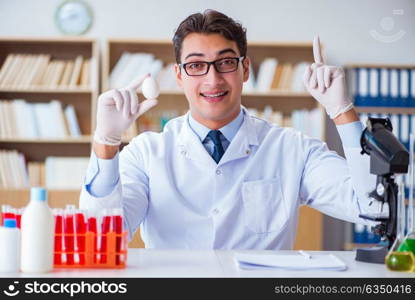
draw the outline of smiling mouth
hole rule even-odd
[[[218,102],[224,99],[224,98],[228,93],[228,91],[223,91],[225,92],[213,93],[215,94],[211,93],[210,94],[206,93],[200,93],[200,94],[203,98],[209,102]]]

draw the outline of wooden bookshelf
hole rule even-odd
[[[172,43],[167,40],[145,40],[124,38],[120,39],[111,38],[107,40],[102,57],[102,88],[101,93],[109,89],[109,78],[112,70],[124,52],[136,53],[140,52],[153,54],[156,58],[162,60],[165,65],[175,61]],[[317,107],[324,110],[307,92],[302,93],[278,90],[274,90],[266,93],[258,92],[242,93],[242,105],[262,110],[267,105],[271,105],[273,110],[280,111],[285,115],[290,115],[294,109],[312,109]],[[296,63],[304,61],[313,62],[312,43],[284,43],[250,42],[248,46],[248,54],[253,64],[254,73],[257,74],[260,63],[266,58],[271,57],[277,58],[279,63]],[[295,245],[296,249],[318,250],[322,248],[323,225],[323,217],[321,213],[307,207],[301,207],[297,239]],[[160,93],[158,105],[152,111],[161,112],[175,109],[179,111],[188,111],[188,103],[182,91],[174,90],[165,90]],[[323,130],[321,138],[325,141],[325,112],[322,112],[322,126]],[[136,236],[137,245],[142,245],[142,241]],[[137,125],[140,130],[140,118]],[[128,138],[124,138],[123,142],[128,142]]]
[[[78,138],[54,139],[4,139],[0,140],[0,149],[7,150],[17,150],[22,153],[24,153],[27,161],[34,161],[39,162],[44,161],[47,156],[76,156],[81,157],[90,155],[91,141],[91,137],[87,136]]]
[[[52,100],[59,100],[63,106],[71,104],[75,109],[82,136],[78,138],[69,137],[62,139],[40,139],[4,138],[0,139],[0,149],[16,149],[23,153],[29,161],[43,161],[48,156],[89,156],[90,152],[90,142],[93,129],[93,116],[95,113],[95,100],[98,96],[98,45],[96,39],[84,38],[69,38],[71,37],[60,38],[7,37],[9,38],[0,38],[0,67],[4,62],[8,54],[48,54],[52,59],[73,60],[79,55],[91,61],[90,74],[90,82],[89,86],[64,87],[58,86],[54,88],[37,86],[27,86],[23,88],[13,86],[0,88],[0,99],[4,100],[23,99],[30,103],[37,103],[48,102]]]
[[[48,138],[26,138],[12,137],[0,139],[0,149],[15,150],[23,153],[27,162],[44,162],[47,156],[90,156],[91,138],[93,127],[93,116],[95,112],[94,101],[98,97],[99,87],[98,65],[99,61],[98,43],[95,39],[62,37],[64,38],[5,37],[0,39],[0,66],[2,66],[9,54],[30,55],[49,54],[51,60],[74,60],[78,55],[90,60],[89,77],[89,85],[63,86],[50,87],[35,85],[22,87],[14,85],[0,87],[0,100],[23,99],[29,103],[43,103],[58,99],[63,107],[70,104],[74,107],[82,135],[78,137],[68,137],[60,139]],[[79,190],[49,190],[50,204],[54,207],[61,207],[67,204],[77,204],[79,200]],[[1,189],[0,194],[0,204],[8,203],[16,207],[23,207],[28,199],[29,190]]]

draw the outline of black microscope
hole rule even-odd
[[[375,214],[362,214],[358,217],[369,220],[381,222],[374,227],[374,233],[381,236],[384,245],[380,245],[375,247],[357,249],[356,260],[366,262],[383,264],[386,256],[396,237],[397,219],[397,203],[398,187],[395,181],[395,174],[405,174],[408,172],[409,158],[409,153],[396,137],[392,134],[392,125],[389,118],[368,118],[367,125],[362,134],[360,142],[362,149],[361,154],[368,154],[370,157],[370,173],[377,176],[376,187],[373,191],[369,193],[369,197],[375,201],[381,201],[382,212]],[[387,203],[389,210],[388,214],[383,212],[384,204]]]

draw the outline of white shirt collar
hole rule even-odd
[[[244,110],[241,109],[240,112],[236,118],[221,128],[219,129],[226,139],[227,139],[230,143],[238,131],[242,124],[244,119]],[[191,113],[189,113],[188,122],[189,125],[192,130],[199,138],[202,143],[211,129],[203,125],[194,119],[191,115]]]

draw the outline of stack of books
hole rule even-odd
[[[121,88],[126,86],[133,80],[141,77],[148,73],[150,73],[159,83],[160,90],[167,90],[178,89],[175,82],[174,64],[168,64],[164,66],[162,61],[160,59],[156,59],[153,54],[145,53],[136,53],[124,52],[119,59],[112,70],[109,79],[110,88]]]
[[[280,91],[301,92],[305,92],[306,90],[303,83],[303,75],[306,68],[311,64],[307,62],[302,62],[295,64],[284,62],[280,62],[275,58],[265,58],[259,66],[258,74],[256,76],[256,82],[254,82],[252,91],[261,92]],[[246,92],[250,90],[245,89]]]
[[[301,110],[293,110],[289,115],[285,115],[281,112],[273,110],[271,106],[266,106],[262,112],[254,108],[247,108],[251,115],[264,119],[274,124],[276,124],[282,127],[291,127],[301,132],[310,137],[321,139],[322,137],[323,130],[322,115],[321,117],[322,111],[318,108],[310,110],[303,109]]]
[[[53,157],[51,156],[46,158],[44,166],[45,171],[44,172],[45,176],[44,179],[46,187],[50,189],[81,189],[88,165],[89,161],[89,157]]]
[[[23,154],[15,150],[0,150],[0,188],[26,188],[30,186],[44,186],[50,189],[81,189],[89,161],[89,157],[55,157],[51,156],[46,158],[45,162],[29,162],[26,168],[25,158]]]
[[[30,139],[41,138],[46,139],[53,138],[62,139],[68,137],[81,137],[81,132],[75,110],[72,105],[68,105],[63,109],[61,102],[57,100],[53,100],[47,103],[30,103],[20,99],[9,101],[0,101],[0,138],[13,138]]]
[[[64,88],[88,88],[91,84],[91,73],[93,62],[89,59],[79,56],[72,60],[53,59],[50,54],[16,54],[10,53],[7,56],[0,70],[0,88],[9,89],[24,89],[47,88],[55,89]]]
[[[0,188],[25,188],[29,186],[29,182],[28,175],[25,162],[25,158],[23,154],[15,150],[0,150]]]
[[[415,69],[403,68],[375,68],[357,67],[349,70],[349,84],[351,84],[351,93],[354,98],[354,102],[356,106],[370,106],[393,107],[415,107]]]

